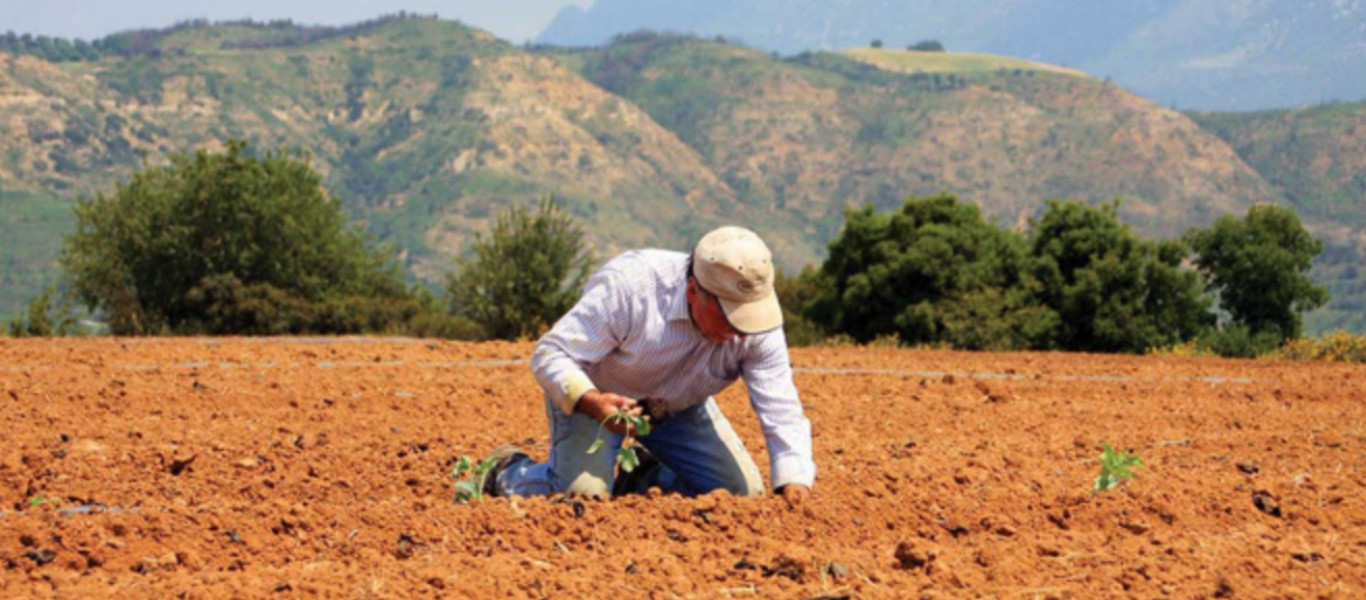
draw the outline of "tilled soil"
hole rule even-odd
[[[244,598],[304,596],[410,598],[1366,598],[1366,367],[1344,365],[1034,353],[986,354],[859,348],[793,350],[797,382],[813,424],[819,476],[814,496],[796,507],[779,497],[638,497],[606,501],[559,498],[492,499],[473,506],[453,506],[449,470],[458,454],[480,455],[513,441],[541,460],[548,450],[542,397],[525,363],[530,344],[468,344],[392,339],[0,340],[0,598]],[[1090,492],[1103,442],[1136,452],[1145,462],[1136,479],[1096,496]],[[768,467],[763,441],[740,384],[718,399],[762,467]]]

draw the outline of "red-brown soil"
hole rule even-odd
[[[482,455],[503,442],[520,442],[538,459],[547,452],[541,395],[524,362],[530,344],[467,344],[402,340],[0,340],[0,598],[508,597],[513,598],[1363,598],[1366,583],[1366,367],[1344,365],[1055,354],[982,354],[861,348],[794,350],[797,378],[814,430],[819,479],[811,500],[792,508],[782,499],[644,497],[579,503],[564,499],[492,499],[476,506],[453,506],[449,466],[458,454]],[[1147,462],[1136,478],[1107,493],[1090,495],[1102,443],[1132,449]],[[738,384],[719,398],[761,466],[768,466],[756,421]],[[68,515],[74,505],[115,505],[121,512]]]

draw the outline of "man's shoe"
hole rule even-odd
[[[529,459],[528,455],[520,451],[517,446],[509,444],[497,448],[484,460],[495,459],[494,466],[485,475],[482,492],[485,497],[496,497],[500,495],[497,483],[499,475],[510,465],[522,459]]]

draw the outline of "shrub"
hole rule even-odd
[[[496,216],[488,236],[476,234],[472,259],[458,258],[456,272],[448,276],[447,290],[451,314],[479,324],[486,338],[514,340],[538,336],[546,330],[576,302],[595,262],[592,252],[587,249],[582,228],[566,213],[557,207],[552,196],[541,201],[534,212],[517,205]]]
[[[1366,335],[1355,334],[1342,331],[1336,331],[1317,339],[1303,338],[1292,340],[1270,355],[1273,357],[1288,360],[1309,360],[1339,362],[1366,362]]]

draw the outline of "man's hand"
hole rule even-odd
[[[636,400],[615,394],[605,393],[595,390],[590,390],[581,396],[575,406],[574,412],[583,414],[599,422],[605,422],[611,416],[619,412],[625,412],[633,416],[638,416],[642,415],[642,409]],[[607,428],[617,434],[622,435],[626,433],[626,423],[618,422],[605,423]]]
[[[793,483],[784,486],[778,489],[777,493],[785,498],[790,506],[795,506],[799,505],[807,500],[811,493],[810,487],[800,484]]]

